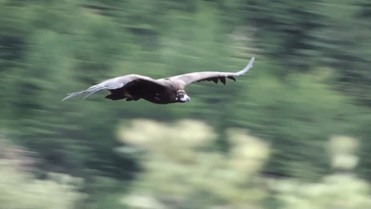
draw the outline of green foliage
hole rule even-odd
[[[330,140],[328,148],[332,159],[332,167],[336,169],[347,170],[351,170],[355,168],[355,167],[358,163],[358,158],[355,154],[356,151],[359,145],[358,141],[355,139],[349,137],[341,136],[335,136],[330,139]]]
[[[49,173],[45,179],[38,179],[26,170],[30,169],[21,164],[28,158],[19,154],[22,150],[17,149],[8,145],[2,140],[1,142],[2,148],[1,146],[2,155],[0,159],[0,208],[29,209],[48,209],[52,208],[59,209],[68,209],[79,208],[79,205],[85,196],[77,190],[82,186],[82,179],[69,176],[65,174]]]
[[[262,177],[258,173],[270,155],[271,150],[269,145],[260,139],[252,136],[242,129],[227,129],[227,136],[231,143],[230,153],[224,155],[211,150],[210,144],[216,139],[213,130],[205,124],[198,121],[180,121],[174,124],[163,124],[147,120],[135,120],[120,126],[119,135],[121,141],[132,146],[120,151],[136,156],[143,166],[143,173],[139,175],[132,187],[131,192],[122,198],[121,202],[130,208],[220,208],[266,208],[267,202],[274,202],[280,206],[271,208],[336,208],[363,209],[371,206],[370,191],[370,184],[366,181],[360,179],[350,173],[357,163],[348,159],[355,153],[358,143],[356,139],[343,136],[334,136],[328,142],[328,154],[334,161],[333,167],[349,171],[349,173],[338,173],[326,175],[318,181],[312,182],[301,181],[297,179],[277,179],[270,176]],[[353,159],[358,157],[353,155]]]
[[[138,177],[133,193],[123,199],[123,203],[135,208],[203,208],[214,204],[221,205],[229,205],[235,207],[257,205],[267,194],[265,190],[256,186],[259,182],[258,172],[269,155],[269,146],[259,139],[248,135],[244,131],[237,129],[228,130],[227,136],[231,141],[231,150],[228,156],[214,151],[209,151],[212,140],[216,140],[212,128],[201,122],[189,120],[180,121],[175,124],[159,124],[154,121],[142,120],[133,120],[129,126],[125,125],[120,130],[119,136],[122,141],[146,150],[146,153],[139,158],[144,170],[143,174]]]
[[[369,196],[370,192],[370,184],[351,175],[344,174],[328,175],[320,183],[308,183],[304,184],[299,182],[291,181],[284,181],[280,182],[275,186],[277,194],[276,196],[283,206],[280,208],[291,209],[308,209],[313,208],[324,209],[333,208],[356,209],[363,209],[371,207],[371,200]]]
[[[370,189],[370,185],[368,182],[358,178],[351,173],[357,164],[358,162],[358,158],[355,154],[359,144],[357,140],[353,138],[345,136],[332,136],[328,143],[328,150],[332,163],[333,170],[341,171],[336,174],[326,175],[320,182],[312,183],[303,183],[292,180],[285,180],[272,184],[274,191],[278,193],[275,197],[281,204],[282,208],[304,208],[317,208],[321,209],[332,208],[337,208],[339,207],[348,209],[363,208],[367,208],[371,206]]]
[[[256,34],[259,38],[257,42],[258,46],[263,49],[265,53],[271,57],[278,60],[284,67],[296,66],[304,69],[312,65],[316,60],[316,55],[319,56],[314,51],[313,32],[320,27],[322,19],[320,15],[316,13],[319,6],[317,2],[308,0],[300,1],[291,0],[277,1],[264,0],[260,1],[252,0],[245,0],[246,8],[252,12],[245,13],[250,24],[255,26],[257,30]]]
[[[323,14],[326,21],[324,21],[321,30],[315,31],[314,35],[317,40],[317,49],[322,55],[322,62],[337,68],[339,74],[337,87],[353,97],[357,98],[358,101],[368,106],[370,105],[370,98],[368,93],[370,89],[369,65],[370,61],[370,36],[369,30],[371,25],[369,16],[360,14],[366,14],[370,7],[366,2],[362,0],[350,1],[341,1],[337,4],[333,4],[331,0],[321,2],[321,8],[317,11]],[[351,31],[357,31],[356,33]]]
[[[332,90],[327,83],[332,83],[328,79],[332,77],[331,72],[325,69],[314,71],[309,74],[297,74],[289,76],[284,79],[280,79],[274,76],[260,73],[256,76],[254,75],[242,84],[246,84],[246,91],[236,97],[243,98],[239,103],[239,111],[234,112],[235,124],[243,127],[247,127],[256,133],[265,137],[271,140],[273,145],[278,150],[273,153],[274,156],[268,166],[266,172],[278,175],[283,175],[299,177],[310,179],[318,177],[328,172],[328,164],[325,151],[326,147],[326,143],[325,139],[329,137],[333,134],[343,134],[351,132],[355,127],[352,123],[352,119],[354,112],[351,105],[348,104],[347,98]],[[268,65],[262,67],[268,68],[277,69]],[[285,159],[294,159],[288,163]],[[242,119],[249,115],[248,120]],[[302,172],[304,167],[309,168]]]
[[[140,199],[159,208],[174,204],[174,196],[171,204],[151,193],[140,193],[140,181],[145,184],[143,188],[168,194],[172,188],[180,195],[185,207],[200,208],[207,205],[220,207],[243,200],[259,208],[277,208],[277,204],[293,207],[285,198],[273,197],[261,183],[262,176],[291,177],[290,184],[296,188],[301,187],[294,182],[300,182],[310,189],[313,182],[322,185],[323,201],[330,201],[328,174],[336,171],[353,172],[367,181],[371,181],[370,102],[370,3],[366,0],[278,1],[258,0],[125,0],[121,1],[83,0],[0,0],[0,130],[15,142],[29,149],[38,163],[32,166],[32,172],[45,177],[52,171],[85,179],[83,190],[89,195],[81,208],[121,208],[126,199],[121,199],[121,194],[130,188],[132,180],[138,177],[128,199]],[[142,101],[134,102],[108,101],[102,98],[105,94],[94,95],[85,101],[73,100],[60,102],[66,93],[85,88],[107,78],[132,73],[142,74],[157,78],[197,71],[236,71],[244,67],[251,56],[257,57],[253,69],[244,77],[225,86],[203,83],[190,85],[186,90],[193,100],[189,104],[155,105]],[[37,180],[31,173],[18,171],[24,185],[34,185]],[[120,121],[130,125],[130,120],[142,117],[123,132],[116,133],[116,128]],[[368,184],[357,178],[340,175],[346,182]],[[126,137],[125,146],[118,148],[117,135]],[[296,197],[300,203],[311,201],[311,195]],[[365,199],[365,190],[353,189],[359,198]],[[232,179],[244,176],[248,186]],[[168,188],[149,181],[150,176],[157,179]],[[49,188],[45,182],[54,181],[48,178],[41,180],[42,187]],[[230,127],[249,129],[247,134]],[[200,175],[209,167],[212,174]],[[352,150],[344,149],[343,145],[354,146]],[[283,195],[293,195],[275,188]],[[142,159],[136,152],[146,153]],[[191,119],[181,122],[174,122],[184,118]],[[248,193],[251,199],[240,194]],[[363,207],[356,204],[347,207]]]

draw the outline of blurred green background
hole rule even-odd
[[[175,209],[371,209],[370,185],[371,178],[371,1],[367,0],[170,0],[0,0],[0,209],[99,209],[104,208]],[[86,88],[104,79],[132,73],[141,74],[157,78],[198,71],[236,71],[242,69],[252,56],[256,57],[254,68],[245,76],[224,86],[211,83],[192,84],[186,90],[193,100],[187,104],[156,105],[144,101],[132,102],[105,100],[103,92],[86,100],[77,99],[61,102],[66,93]]]

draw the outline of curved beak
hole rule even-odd
[[[191,100],[189,96],[188,95],[184,95],[180,100],[183,102],[189,102]]]

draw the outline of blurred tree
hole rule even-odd
[[[332,74],[330,69],[320,69],[315,72],[307,74],[299,74],[291,75],[283,81],[273,76],[261,72],[256,76],[252,75],[251,81],[244,82],[246,91],[236,96],[240,99],[237,105],[236,112],[233,113],[234,122],[237,126],[246,127],[250,129],[257,134],[271,140],[272,145],[274,148],[273,155],[266,167],[266,172],[271,174],[297,177],[307,179],[316,179],[328,172],[329,167],[329,163],[326,159],[324,150],[326,141],[324,139],[335,133],[340,134],[348,133],[357,127],[352,124],[355,111],[348,103],[348,99],[335,91],[331,90],[326,83],[331,83]],[[276,67],[265,65],[256,68],[276,69]]]
[[[304,0],[306,1],[285,0],[281,1],[273,1],[265,0],[261,1],[251,0],[244,0],[244,5],[243,9],[250,11],[243,14],[247,19],[247,24],[251,27],[253,27],[257,30],[255,35],[257,38],[256,43],[258,47],[262,49],[265,54],[279,62],[282,65],[287,69],[280,72],[282,73],[286,73],[298,68],[303,70],[314,64],[317,58],[314,49],[315,47],[313,41],[315,38],[312,33],[322,26],[321,24],[322,20],[320,15],[316,13],[318,5],[317,5],[316,1]]]
[[[229,129],[227,135],[231,142],[231,151],[229,155],[223,155],[217,152],[206,151],[216,136],[211,128],[202,122],[190,120],[180,121],[174,124],[161,124],[154,121],[142,120],[133,120],[129,126],[125,125],[121,126],[119,136],[122,142],[132,144],[134,152],[137,148],[144,149],[145,153],[137,155],[145,172],[139,176],[131,194],[122,199],[123,203],[131,208],[206,208],[222,206],[236,208],[258,208],[259,203],[266,197],[267,193],[263,188],[258,186],[261,180],[257,174],[269,155],[269,146],[258,138],[250,136],[240,129]],[[125,148],[121,150],[127,153],[131,150]]]
[[[13,139],[35,152],[35,158],[39,161],[37,173],[46,174],[52,171],[82,177],[86,180],[83,188],[89,195],[86,208],[120,208],[119,196],[128,186],[126,180],[131,180],[138,170],[137,161],[146,168],[147,164],[126,152],[120,152],[116,138],[116,126],[119,121],[140,117],[169,123],[185,117],[199,119],[214,127],[216,141],[183,153],[190,164],[166,159],[163,167],[180,169],[179,174],[187,169],[195,169],[215,163],[227,164],[233,158],[242,158],[233,165],[250,160],[234,155],[237,145],[226,130],[230,127],[248,128],[255,135],[265,139],[270,145],[272,156],[262,170],[266,173],[298,179],[324,184],[335,160],[326,156],[326,138],[333,135],[349,135],[359,138],[359,163],[354,172],[369,181],[371,177],[370,139],[371,112],[369,107],[370,73],[370,5],[368,0],[340,1],[327,0],[298,2],[293,0],[275,1],[231,0],[140,0],[106,1],[68,0],[56,1],[32,0],[26,1],[0,0],[0,128]],[[241,69],[252,55],[257,57],[254,69],[236,83],[230,82],[226,88],[212,84],[193,85],[186,89],[193,96],[190,104],[157,106],[141,102],[112,102],[93,96],[87,101],[72,101],[61,103],[60,99],[68,92],[84,88],[107,78],[132,73],[144,74],[156,78],[200,70],[231,71]],[[201,189],[186,198],[196,200],[193,206],[219,203],[228,195]],[[189,171],[188,175],[183,175],[185,180],[162,179],[178,186],[177,181],[184,183],[192,175],[199,176],[199,171]],[[224,181],[223,175],[214,170],[216,176],[209,179]],[[226,190],[233,194],[239,190],[225,183]],[[145,200],[150,202],[158,197],[145,194]],[[258,184],[255,188],[266,195],[266,191]],[[254,178],[260,179],[260,174],[255,173]],[[206,194],[205,202],[199,197]],[[346,179],[358,183],[359,179]],[[204,185],[213,184],[206,179]],[[191,130],[192,137],[194,133],[202,130]],[[266,208],[276,208],[274,203]],[[191,155],[201,151],[202,155]],[[360,198],[364,192],[357,192]],[[152,176],[155,169],[151,167]]]
[[[326,19],[321,30],[316,31],[315,35],[318,39],[317,48],[322,54],[321,59],[323,63],[336,68],[339,73],[337,88],[342,91],[354,97],[363,104],[369,106],[371,100],[368,93],[370,89],[370,73],[369,69],[370,57],[371,37],[369,32],[371,27],[370,22],[370,17],[366,15],[369,7],[363,0],[351,1],[353,2],[343,1],[335,4],[330,1],[322,1],[320,11]]]
[[[232,144],[229,154],[224,154],[209,150],[211,143],[215,142],[215,136],[213,130],[204,123],[197,121],[181,121],[171,124],[163,124],[147,120],[134,120],[129,123],[125,122],[121,126],[118,134],[121,141],[132,146],[120,148],[121,152],[135,156],[142,164],[144,171],[137,179],[130,192],[121,199],[122,203],[130,208],[238,208],[335,208],[339,207],[352,209],[356,208],[363,209],[371,206],[371,199],[369,198],[370,184],[351,173],[358,162],[356,154],[358,147],[358,141],[351,137],[339,136],[334,136],[325,142],[324,158],[330,157],[333,173],[325,175],[320,180],[311,182],[290,178],[278,178],[274,176],[266,176],[262,178],[259,173],[264,163],[269,158],[270,150],[268,144],[250,135],[244,129],[227,129],[227,135]]]
[[[369,192],[370,185],[366,182],[351,175],[339,174],[327,175],[320,183],[309,183],[295,182],[295,180],[278,182],[275,186],[277,194],[276,196],[282,205],[280,208],[289,209],[308,209],[313,208],[324,209],[333,208],[356,209],[363,209],[371,207],[371,201],[369,196]]]
[[[84,104],[72,105],[64,104],[59,101],[66,93],[66,87],[84,88],[77,81],[82,81],[87,85],[97,78],[101,78],[113,68],[119,57],[115,54],[123,55],[122,49],[126,48],[115,42],[120,42],[121,36],[115,29],[116,25],[106,17],[87,18],[91,13],[84,13],[75,1],[66,1],[62,4],[58,1],[51,1],[46,4],[50,9],[44,10],[46,5],[35,2],[29,2],[14,6],[14,10],[26,10],[25,14],[15,13],[8,13],[10,21],[19,18],[31,26],[30,34],[23,35],[25,55],[17,62],[19,66],[6,66],[4,74],[4,87],[1,93],[5,99],[1,101],[5,107],[2,119],[10,129],[9,133],[20,142],[38,153],[43,160],[42,168],[48,171],[62,171],[82,176],[87,176],[91,168],[101,175],[128,178],[132,175],[127,172],[130,168],[134,168],[133,162],[123,156],[118,156],[112,151],[115,146],[114,134],[112,126],[102,124],[111,124],[115,117],[113,112],[108,113],[107,108],[101,108],[97,105],[87,109]],[[102,130],[100,135],[85,130]],[[13,23],[3,22],[5,27],[10,27]],[[77,16],[71,15],[73,11],[79,12]],[[100,121],[91,120],[91,118],[100,118]],[[108,41],[97,42],[99,39]],[[117,163],[128,167],[115,165]],[[81,126],[71,125],[77,123]],[[14,28],[22,28],[20,25]],[[9,34],[13,36],[18,34]],[[103,32],[102,28],[106,28]]]
[[[22,150],[17,147],[11,146],[2,139],[1,138],[0,175],[0,208],[35,209],[51,208],[60,209],[66,209],[79,208],[79,206],[82,202],[84,195],[78,191],[78,190],[82,183],[82,179],[76,178],[63,174],[49,173],[47,178],[42,180],[36,178],[31,174],[29,172],[30,167],[24,167],[27,156],[21,156]]]
[[[357,165],[358,159],[355,153],[358,147],[358,141],[354,138],[343,136],[334,136],[329,140],[328,147],[328,152],[332,160],[332,167],[338,171],[335,174],[327,175],[318,183],[304,183],[293,180],[287,180],[279,181],[273,185],[273,189],[277,192],[275,196],[282,204],[281,208],[290,209],[304,209],[315,208],[324,209],[333,208],[356,209],[362,209],[371,207],[370,188],[370,184],[367,182],[352,175],[353,168]]]

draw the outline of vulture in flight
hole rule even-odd
[[[189,84],[202,81],[212,81],[216,83],[220,80],[224,85],[227,78],[236,81],[236,77],[244,75],[249,69],[253,67],[254,57],[253,57],[245,68],[235,73],[229,72],[197,72],[179,75],[176,76],[158,79],[153,79],[149,77],[135,74],[131,74],[110,79],[90,87],[85,90],[68,94],[62,101],[81,95],[85,95],[84,99],[93,94],[102,90],[107,90],[111,93],[104,98],[115,100],[125,99],[128,101],[143,99],[156,104],[180,103],[189,102],[190,98],[183,89]]]

